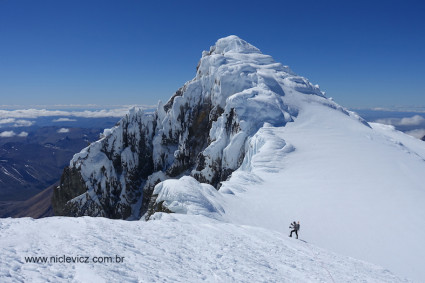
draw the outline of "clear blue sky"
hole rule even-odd
[[[159,99],[166,100],[183,84],[194,77],[197,63],[203,50],[207,50],[220,37],[235,34],[259,48],[262,52],[273,56],[275,60],[289,66],[297,73],[320,85],[327,94],[346,107],[366,107],[400,105],[425,105],[425,5],[418,1],[267,1],[166,1],[50,0],[0,0],[0,104],[155,104]]]

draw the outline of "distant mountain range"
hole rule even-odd
[[[36,129],[28,134],[25,138],[20,137],[4,138],[0,138],[0,199],[4,201],[25,200],[58,181],[62,169],[67,165],[74,154],[86,146],[91,142],[98,139],[101,129],[88,129],[76,128],[66,129],[67,132],[61,132],[59,127],[50,126]]]

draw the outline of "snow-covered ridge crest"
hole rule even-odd
[[[69,167],[64,170],[60,186],[54,191],[53,204],[56,215],[84,215],[101,216],[113,218],[138,219],[144,215],[148,216],[155,212],[157,194],[153,192],[155,185],[167,179],[190,175],[200,182],[219,188],[243,162],[249,141],[265,123],[272,127],[282,127],[293,121],[306,103],[315,103],[340,111],[349,116],[353,116],[336,103],[327,99],[317,86],[312,84],[306,79],[293,73],[288,67],[274,61],[271,56],[262,54],[260,50],[236,36],[230,36],[218,40],[209,52],[204,52],[198,65],[195,78],[188,82],[175,93],[165,105],[160,102],[154,114],[148,114],[136,109],[131,111],[113,128],[104,132],[104,137],[73,157]]]

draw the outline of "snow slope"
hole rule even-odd
[[[7,282],[406,282],[385,269],[371,264],[335,254],[306,243],[289,238],[277,232],[261,228],[233,224],[214,220],[202,216],[157,214],[156,218],[163,219],[150,221],[128,221],[86,217],[76,218],[55,217],[36,220],[28,218],[0,220],[0,263],[0,282]],[[71,257],[89,257],[88,263],[25,263],[25,257],[35,256],[60,257],[64,255]],[[94,257],[112,257],[115,262],[107,263],[94,263]],[[116,262],[117,254],[122,262]]]
[[[420,282],[425,280],[424,262],[425,248],[424,242],[425,236],[425,189],[425,148],[423,142],[398,131],[392,127],[379,124],[366,125],[353,114],[349,116],[342,111],[337,111],[310,98],[306,101],[293,100],[290,94],[283,99],[291,106],[300,110],[295,121],[282,127],[274,127],[266,123],[249,141],[246,155],[240,168],[234,172],[216,193],[210,189],[208,197],[192,193],[190,197],[184,196],[181,191],[188,193],[201,185],[190,177],[184,177],[179,180],[166,180],[155,187],[155,192],[162,201],[167,194],[165,208],[177,213],[198,214],[233,223],[265,228],[285,234],[289,233],[288,225],[293,221],[301,221],[301,238],[318,246],[346,255],[384,266],[399,275]]]
[[[304,239],[321,247],[384,266],[397,273],[420,282],[425,282],[425,220],[425,146],[420,140],[413,138],[384,125],[372,124],[372,128],[366,127],[349,117],[312,102],[303,106],[295,122],[283,127],[264,127],[250,143],[254,152],[249,160],[243,162],[251,164],[235,172],[230,180],[224,184],[220,191],[235,194],[226,196],[225,214],[232,222],[263,227],[287,234],[290,221],[301,221],[300,235]],[[271,143],[258,148],[259,138]],[[279,143],[275,141],[280,141],[282,148],[275,148]]]

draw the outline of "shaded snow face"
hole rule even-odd
[[[264,124],[276,127],[281,127],[294,120],[304,103],[317,103],[350,114],[337,104],[325,98],[322,92],[304,78],[296,75],[287,67],[275,62],[271,56],[262,54],[257,48],[235,36],[220,39],[208,52],[204,52],[197,68],[196,76],[177,91],[165,105],[160,102],[154,114],[144,114],[141,110],[133,109],[112,129],[105,130],[104,137],[74,156],[64,174],[59,187],[54,192],[53,206],[56,214],[78,216],[82,215],[103,216],[113,218],[138,219],[148,211],[155,185],[167,179],[190,175],[200,182],[209,184],[216,188],[221,187],[221,182],[227,180],[234,170],[240,167],[245,157],[250,140]]]

